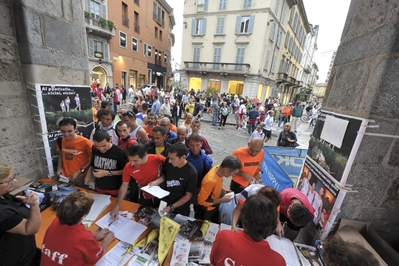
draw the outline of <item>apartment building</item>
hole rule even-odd
[[[110,20],[108,20],[108,11],[107,13],[108,0],[85,0],[83,3],[85,11],[84,10],[86,29],[86,33],[88,52],[90,81],[94,80],[100,83],[101,87],[104,87],[106,83],[112,84],[113,82],[112,62],[110,58],[109,47],[109,42],[115,35],[114,23]]]
[[[110,42],[110,57],[113,63],[113,70],[114,84],[118,83],[126,87],[133,85],[135,87],[150,83],[155,84],[163,89],[170,85],[171,69],[170,63],[171,55],[171,49],[174,44],[174,36],[172,32],[175,22],[172,9],[165,0],[122,0],[124,1],[115,0],[108,6],[109,16],[115,25],[115,37]]]
[[[273,0],[269,1],[261,0],[219,0],[215,1],[203,0],[186,0],[184,8],[184,19],[181,82],[184,89],[204,90],[209,87],[215,88],[220,92],[235,93],[262,100],[271,96],[282,98],[283,102],[288,101],[293,97],[294,90],[302,85],[297,79],[299,70],[303,68],[301,63],[306,37],[311,30],[301,0]]]

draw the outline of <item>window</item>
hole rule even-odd
[[[155,54],[154,58],[155,56],[155,64],[158,65],[159,64],[158,59],[158,51],[156,48],[154,52]]]
[[[239,64],[243,64],[244,62],[245,47],[239,47],[237,48],[236,59],[236,63]],[[242,65],[236,65],[235,68],[235,70],[242,71]]]
[[[147,46],[147,55],[148,57],[152,57],[152,46],[148,45]]]
[[[276,32],[276,25],[274,22],[271,28],[269,39],[272,41],[274,41]]]
[[[121,31],[119,31],[120,44],[119,42],[120,47],[127,48],[127,46],[126,39],[127,37],[126,33],[125,33]]]
[[[197,12],[207,12],[208,10],[208,1],[210,0],[198,0],[197,7]]]
[[[216,63],[220,63],[221,59],[221,52],[222,48],[220,47],[215,47],[214,49],[214,53],[213,62]],[[220,64],[214,64],[213,67],[213,69],[218,69],[220,68]]]
[[[138,6],[140,6],[140,0],[134,0],[134,3]]]
[[[143,43],[143,49],[144,57],[146,57],[147,51],[147,44],[145,43]]]
[[[279,7],[280,3],[280,0],[277,0],[276,3],[275,10],[274,14],[275,13],[277,17],[278,14]]]
[[[274,56],[272,65],[271,70],[272,73],[275,73],[276,62],[277,60],[277,56]]]
[[[236,34],[252,34],[253,30],[255,16],[253,15],[250,16],[238,16],[236,22]]]
[[[224,33],[224,27],[225,21],[225,17],[218,17],[217,19],[216,34],[217,35],[223,35]]]
[[[123,71],[121,71],[121,82],[120,84],[125,88],[126,88],[127,80],[127,72]]]
[[[162,30],[160,30],[159,33],[159,40],[162,41]]]
[[[89,51],[88,56],[92,58],[95,58],[95,53],[102,53],[103,55],[102,59],[108,61],[109,59],[109,46],[107,42],[103,42],[92,39],[90,39],[88,40],[89,46],[88,44]]]
[[[134,30],[136,33],[140,33],[139,18],[139,13],[135,12],[134,13]]]
[[[243,9],[250,9],[252,5],[252,0],[244,0]]]
[[[107,10],[106,6],[99,3],[93,0],[89,0],[87,3],[87,9],[90,14],[91,17],[97,20],[101,17],[106,19],[107,18],[106,14],[106,10]]]
[[[219,5],[219,11],[223,11],[226,10],[226,4],[227,0],[220,0]]]
[[[164,54],[164,63],[167,63],[168,61],[168,56],[165,52]]]
[[[128,11],[128,7],[127,4],[126,4],[122,2],[122,25],[128,27],[129,27]]]
[[[196,62],[200,62],[200,47],[194,47],[193,57],[193,61]],[[199,68],[199,64],[198,63],[194,63],[193,66],[193,68]]]
[[[138,41],[137,39],[132,37],[132,51],[137,52],[138,52]]]
[[[266,70],[270,69],[269,68],[270,59],[271,53],[270,51],[267,51],[266,56],[264,68]]]
[[[281,42],[283,38],[284,33],[283,33],[281,29],[279,30],[278,31],[277,40],[276,44],[279,49],[281,46]]]
[[[202,19],[192,19],[192,36],[201,35],[205,35],[206,29],[206,19],[204,18]]]
[[[158,29],[159,28],[155,27],[155,38],[158,39]]]
[[[164,12],[160,6],[155,2],[153,4],[153,19],[159,24],[163,26],[164,26]]]

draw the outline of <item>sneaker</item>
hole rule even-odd
[[[238,130],[244,130],[242,128],[238,128]]]

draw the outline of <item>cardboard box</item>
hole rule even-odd
[[[385,265],[394,266],[399,265],[399,254],[372,228],[370,223],[366,222],[343,219],[342,218],[337,232],[344,240],[349,241],[362,242],[366,248],[376,255],[376,258],[380,260],[380,265]],[[361,236],[352,232],[348,228],[344,228],[345,226],[349,226],[355,229]],[[362,240],[361,235],[363,238]],[[367,243],[364,242],[367,241]]]

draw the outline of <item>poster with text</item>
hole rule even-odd
[[[93,120],[92,103],[90,91],[90,86],[56,85],[45,85],[39,84],[35,86],[43,137],[43,141],[45,148],[47,164],[50,176],[54,175],[56,171],[57,160],[58,156],[56,149],[57,144],[56,139],[61,136],[58,126],[58,123],[64,118],[69,117],[75,119],[77,123],[77,134],[81,135],[88,138],[93,128]]]
[[[309,142],[308,152],[307,155],[311,158],[333,178],[344,185],[361,141],[363,134],[358,134],[359,131],[367,125],[367,120],[324,111],[322,111],[318,118]]]

